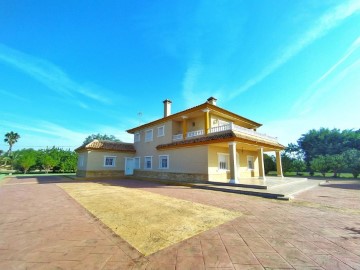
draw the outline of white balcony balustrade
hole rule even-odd
[[[263,139],[275,142],[277,142],[277,138],[275,137],[269,136],[269,135],[257,132],[251,129],[249,129],[236,125],[232,123],[230,123],[225,125],[209,128],[208,133],[210,134],[231,130],[244,134],[259,138],[259,139]],[[187,132],[185,140],[186,139],[190,139],[194,137],[203,136],[205,133],[203,129],[199,130],[193,131]],[[176,134],[178,135],[173,135],[173,141],[183,140],[183,134]]]
[[[192,132],[187,132],[187,138],[190,138],[204,135],[204,131],[202,128],[201,130],[191,131]]]
[[[183,134],[175,134],[177,135],[173,135],[173,141],[178,141],[183,139]]]

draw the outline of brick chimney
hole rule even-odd
[[[164,105],[164,117],[166,117],[170,115],[171,115],[171,104],[172,102],[168,99],[167,99],[163,101]]]
[[[207,99],[207,103],[214,105],[216,105],[216,103],[217,99],[213,97],[211,97]]]

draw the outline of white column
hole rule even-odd
[[[282,167],[281,156],[280,151],[276,151],[276,162],[277,172],[277,176],[284,178],[283,177]]]
[[[266,180],[265,174],[264,163],[264,157],[263,148],[261,147],[258,151],[258,155],[259,171],[259,178],[263,178],[262,179]]]
[[[236,142],[230,142],[229,144],[230,170],[230,183],[239,183],[239,181],[237,179],[237,169],[236,152]]]

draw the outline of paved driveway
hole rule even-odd
[[[293,202],[282,202],[248,196],[231,194],[173,186],[165,186],[160,184],[133,180],[106,181],[110,185],[119,185],[130,188],[134,188],[231,210],[240,211],[245,215],[184,241],[145,257],[100,223],[66,193],[55,184],[69,180],[57,177],[39,177],[37,178],[13,178],[0,188],[0,269],[265,269],[360,269],[360,212],[356,205],[360,205],[360,192],[359,185],[334,186],[318,187],[298,195],[298,199]]]

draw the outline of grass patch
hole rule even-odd
[[[47,173],[49,174],[43,173],[30,173],[26,174],[20,173],[14,173],[11,175],[16,176],[28,176],[32,177],[33,176],[74,176],[77,174],[75,173]]]
[[[65,183],[67,184],[57,184],[68,193],[84,207],[120,236],[144,255],[148,255],[207,230],[231,220],[242,215],[240,213],[178,199],[140,190],[116,186],[109,186],[98,183]]]
[[[300,175],[297,175],[296,172],[288,172],[284,173],[285,178],[286,177],[307,177],[324,178],[342,179],[351,179],[360,180],[360,178],[355,179],[351,173],[340,173],[337,178],[333,178],[333,173],[330,172],[325,174],[325,177],[323,177],[323,175],[321,173],[315,172],[313,176],[311,176],[309,172],[300,172]],[[277,176],[277,172],[275,171],[271,171],[266,175],[271,176]]]
[[[2,180],[8,175],[4,174],[0,174],[0,182],[4,181]]]

